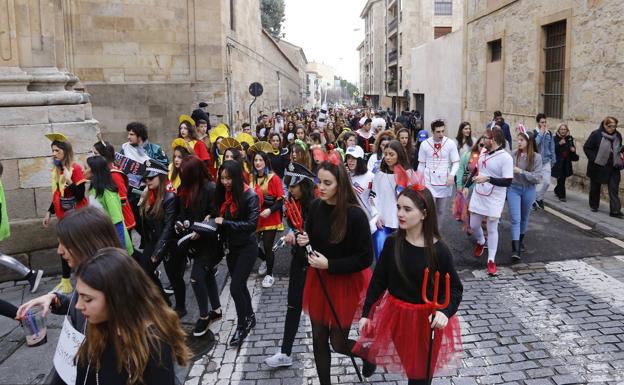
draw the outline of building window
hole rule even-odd
[[[402,67],[399,67],[399,85],[398,89],[402,89]]]
[[[402,56],[402,33],[400,33],[399,36],[399,56]]]
[[[438,16],[443,15],[452,15],[452,7],[453,3],[452,0],[435,0],[434,5],[434,15]]]
[[[545,37],[544,42],[544,112],[548,117],[558,118],[562,118],[564,93],[565,57],[566,29],[566,20],[547,25],[543,28]]]
[[[501,60],[502,56],[502,41],[503,40],[499,39],[494,41],[488,42],[488,50],[489,62],[497,62]]]
[[[237,0],[230,0],[230,26],[231,30],[236,30],[235,19],[235,1]]]
[[[452,32],[452,27],[434,27],[434,39],[436,39],[448,34]]]

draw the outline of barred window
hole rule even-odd
[[[434,15],[452,15],[452,7],[453,3],[452,0],[435,0],[434,5]]]
[[[544,54],[544,65],[544,112],[547,116],[555,118],[562,118],[563,112],[564,88],[565,66],[566,20],[547,25],[543,28],[545,37]]]

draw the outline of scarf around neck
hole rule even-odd
[[[621,146],[621,141],[616,132],[611,135],[602,130],[601,134],[602,136],[598,151],[594,163],[601,166],[606,166],[609,160],[610,155],[614,156],[613,157],[613,166],[617,168],[622,167],[622,160],[619,154]]]

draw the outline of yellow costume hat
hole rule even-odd
[[[254,140],[252,136],[250,134],[242,132],[237,135],[235,139],[240,143],[246,143],[250,146],[252,146],[254,144]]]
[[[49,139],[50,141],[67,142],[68,140],[66,136],[64,134],[60,133],[56,132],[58,133],[49,133],[45,134],[45,137]]]
[[[182,138],[177,138],[172,142],[171,146],[174,151],[176,147],[181,147],[185,148],[191,152],[193,152],[193,148]]]
[[[222,137],[226,138],[229,137],[229,131],[226,125],[222,123],[221,123],[211,130],[209,134],[210,142],[213,143],[217,140],[218,137]]]
[[[240,151],[242,151],[242,147],[241,145],[236,139],[227,137],[228,138],[223,138],[223,139],[218,145],[219,153],[224,154],[227,149],[231,148],[235,148]]]
[[[265,141],[260,141],[251,146],[248,150],[248,154],[256,153],[261,152],[266,153],[268,154],[273,153],[274,150],[271,144]]]
[[[186,121],[190,122],[193,126],[196,126],[196,123],[192,117],[188,115],[184,114],[183,114],[178,117],[179,123]]]

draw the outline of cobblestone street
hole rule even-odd
[[[499,277],[491,279],[481,271],[463,270],[461,274],[464,285],[464,298],[459,313],[465,350],[461,367],[435,379],[434,384],[545,384],[624,384],[624,280],[624,256],[590,258],[576,261],[522,264],[509,268],[501,268]],[[282,335],[288,280],[281,277],[271,289],[262,289],[260,277],[253,275],[248,283],[253,295],[258,324],[239,351],[227,348],[226,344],[233,329],[235,314],[227,285],[222,295],[227,311],[223,322],[212,326],[218,341],[213,350],[191,367],[186,385],[211,384],[317,384],[311,344],[310,320],[304,315],[293,351],[296,362],[291,368],[273,370],[262,362],[279,349]],[[347,357],[335,355],[332,362],[333,383],[348,384],[358,381]],[[406,384],[401,375],[377,372],[368,382],[379,384]],[[355,325],[350,335],[355,337]]]

